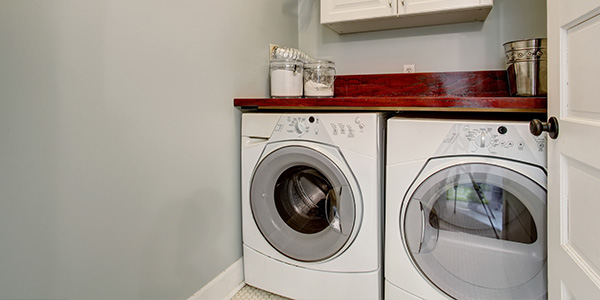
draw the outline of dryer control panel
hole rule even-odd
[[[503,123],[492,123],[488,124],[484,123],[475,122],[464,124],[456,124],[450,129],[442,143],[436,152],[437,155],[470,154],[500,156],[520,160],[526,160],[545,161],[546,149],[546,140],[544,136],[537,137],[529,133],[528,124]]]
[[[465,125],[463,129],[466,138],[477,148],[486,148],[491,152],[498,151],[498,148],[502,148],[509,149],[514,147],[518,151],[522,151],[525,149],[526,143],[523,137],[518,132],[513,126],[474,126]],[[537,137],[529,135],[529,137],[536,141],[535,145],[538,151],[544,151],[546,145],[544,137]],[[515,130],[509,130],[509,128],[513,129]]]

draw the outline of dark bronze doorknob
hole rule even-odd
[[[555,139],[558,137],[559,131],[559,126],[557,118],[551,116],[547,122],[543,122],[537,119],[532,120],[529,127],[530,131],[533,135],[539,136],[542,132],[547,131],[550,138]]]

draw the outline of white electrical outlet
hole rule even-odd
[[[415,65],[413,64],[407,64],[405,65],[404,66],[404,73],[414,73],[415,71]]]

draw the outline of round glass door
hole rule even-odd
[[[340,168],[322,153],[304,146],[287,146],[274,151],[265,157],[258,166],[253,176],[250,191],[250,204],[255,221],[263,236],[280,253],[295,260],[309,262],[325,260],[340,252],[348,242],[355,227],[356,211],[355,197],[346,178]]]
[[[403,207],[403,224],[404,242],[415,266],[421,271],[422,275],[440,290],[455,299],[539,299],[546,294],[545,272],[546,268],[546,190],[530,179],[510,169],[490,164],[472,163],[452,166],[441,170],[426,178],[414,191]]]

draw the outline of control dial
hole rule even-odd
[[[492,141],[492,137],[490,133],[485,131],[480,131],[475,137],[474,141],[476,146],[481,148],[485,148],[490,145],[491,141]]]
[[[299,120],[295,122],[294,127],[294,131],[299,135],[301,135],[307,132],[308,132],[309,128],[305,122],[304,120]]]

